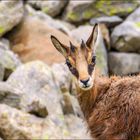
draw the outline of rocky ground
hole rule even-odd
[[[136,74],[140,72],[140,2],[136,0],[131,1],[127,0],[123,1],[101,1],[103,0],[75,1],[69,0],[65,1],[59,0],[55,1],[31,0],[1,0],[0,3],[0,139],[6,140],[7,139],[57,139],[55,138],[65,139],[69,138],[74,139],[90,139],[87,129],[87,125],[83,118],[76,96],[75,86],[73,82],[73,78],[64,63],[64,59],[54,48],[50,40],[50,34],[54,35],[58,38],[65,44],[69,44],[70,39],[75,45],[82,40],[80,39],[86,40],[90,33],[94,24],[98,22],[100,25],[102,33],[102,39],[100,47],[97,50],[97,67],[101,75],[109,76],[110,75],[119,75],[123,76]]]

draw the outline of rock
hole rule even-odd
[[[57,19],[58,20],[54,19],[48,15],[40,11],[36,11],[31,7],[27,4],[26,7],[25,5],[28,14],[27,15],[33,16],[40,19],[42,21],[46,23],[51,27],[59,30],[63,32],[64,32],[64,33],[69,35],[70,30],[75,28],[75,26],[65,21],[64,21]]]
[[[10,50],[9,49],[9,44],[8,40],[3,39],[1,40],[0,41],[0,63],[2,71],[0,72],[2,76],[2,79],[6,80],[11,73],[20,65],[21,65],[21,62],[16,54],[15,54]]]
[[[64,19],[72,23],[79,23],[83,21],[85,21],[91,18],[94,14],[92,10],[91,11],[93,3],[92,1],[84,1],[86,0],[82,1],[73,1],[71,0],[68,5],[64,13]],[[91,10],[88,10],[89,9]]]
[[[136,0],[132,1],[105,1],[101,0],[85,1],[73,1],[71,0],[68,5],[65,12],[64,17],[64,19],[70,22],[78,24],[81,23],[83,23],[83,21],[86,21],[94,17],[107,16],[111,16],[116,15],[120,16],[125,17],[129,14],[134,10],[135,10],[138,5],[138,2]]]
[[[60,1],[62,0],[53,1],[49,1],[39,0],[41,1],[28,0],[28,3],[34,7],[35,8],[40,9],[45,13],[53,17],[57,16],[57,15],[61,14],[62,11],[65,6],[67,5],[68,1],[69,0]]]
[[[75,138],[75,139],[79,139],[80,137],[78,136],[82,136],[82,139],[89,139],[90,140],[91,138],[89,134],[86,130],[86,126],[87,128],[86,123],[87,122],[82,122],[84,121],[80,118],[76,117],[73,115],[66,115],[65,118],[67,124],[70,131],[73,135]]]
[[[103,17],[93,18],[90,20],[90,24],[93,25],[98,22],[98,23],[102,23],[106,24],[108,28],[112,28],[119,24],[123,21],[122,18],[121,18],[118,16],[105,16]]]
[[[75,94],[74,93],[76,89],[75,90],[74,80],[73,82],[73,77],[68,68],[65,64],[54,64],[53,66],[52,64],[52,69],[55,80],[58,87],[60,87],[63,97],[61,101],[61,103],[64,114],[73,114],[77,116],[82,117],[82,112],[79,105],[78,101]],[[60,72],[61,70],[61,74]]]
[[[69,30],[70,31],[76,28],[75,25],[72,24],[68,22],[61,20],[55,20],[55,22],[59,23],[65,27],[67,27]],[[65,32],[68,34],[69,36],[69,32]],[[63,29],[65,31],[62,27],[62,29],[60,28],[61,31]],[[58,27],[58,29],[59,29],[59,28]]]
[[[36,60],[40,60],[45,62],[50,65],[54,64],[52,63],[57,63],[64,62],[64,57],[56,50],[51,41],[50,36],[53,35],[55,36],[65,44],[69,44],[70,39],[73,43],[76,43],[76,41],[57,29],[50,27],[46,19],[47,16],[46,15],[44,20],[44,15],[43,17],[41,13],[41,16],[33,16],[28,15],[25,19],[21,26],[8,36],[11,42],[13,50],[15,53],[19,54],[20,58],[21,58],[22,62],[26,62]]]
[[[70,99],[72,103],[72,105],[74,112],[75,116],[77,116],[83,119],[84,119],[84,116],[82,110],[81,112],[81,108],[78,101],[76,97],[76,95],[72,95],[71,94]]]
[[[45,133],[45,126],[46,128],[44,120],[31,115],[27,114],[16,109],[10,107],[6,105],[0,105],[0,134],[1,134],[3,139],[39,139],[43,138],[43,133]]]
[[[108,75],[108,71],[107,60],[107,54],[105,46],[103,41],[103,37],[101,43],[100,47],[98,47],[96,52],[97,56],[97,67],[99,71],[100,74],[103,75]],[[86,25],[88,26],[81,26],[74,30],[72,30],[71,35],[73,38],[77,39],[77,41],[81,42],[81,39],[85,40],[83,41],[87,41],[87,40],[90,35],[92,31],[92,28],[94,27],[90,26]]]
[[[16,69],[16,71],[8,78],[7,83],[13,87],[14,88],[16,88],[23,92],[24,94],[21,100],[21,107],[23,111],[29,112],[41,117],[44,117],[48,115],[55,114],[62,114],[62,111],[60,101],[62,97],[60,91],[56,85],[54,80],[53,79],[52,72],[50,68],[47,65],[40,61],[34,61],[32,62],[27,63],[24,65],[22,65]]]
[[[53,66],[52,64],[52,69],[55,80],[58,87],[60,87],[63,97],[61,101],[61,103],[64,114],[74,114],[78,116],[80,113],[80,115],[82,114],[77,100],[75,96],[74,95],[72,99],[72,95],[70,94],[70,90],[74,88],[72,85],[73,79],[73,77],[68,68],[65,64],[54,64]],[[61,70],[61,74],[60,72]],[[76,99],[73,99],[74,98]]]
[[[125,75],[139,73],[140,71],[140,55],[133,53],[118,53],[112,52],[110,53],[109,54],[109,67],[111,74],[120,75]]]
[[[0,1],[0,37],[4,34],[9,31],[20,22],[22,18],[24,13],[23,2],[21,0],[15,1],[7,1],[4,0]]]
[[[12,107],[14,107],[18,109],[20,109],[20,101],[22,94],[20,90],[12,88],[12,87],[5,82],[0,82],[0,104],[6,104]]]
[[[62,64],[54,64],[52,65],[52,69],[55,80],[58,87],[60,87],[61,91],[64,93],[65,92],[69,92],[72,80],[72,76],[68,68],[65,64],[61,63]]]
[[[139,19],[140,13],[140,7],[137,9],[129,16],[128,17],[123,23],[116,27],[114,29],[111,36],[112,42],[112,47],[117,50],[121,52],[135,52],[140,53],[140,44],[139,46],[140,42],[140,17]]]
[[[65,92],[63,95],[63,101],[62,99],[61,104],[63,109],[63,113],[66,114],[72,114],[76,115],[74,111],[74,109],[72,105],[72,102],[70,96],[72,96],[68,93],[70,92]]]
[[[0,63],[0,80],[1,82],[4,78],[4,68]]]
[[[10,43],[7,39],[3,38],[0,38],[0,49],[7,50],[11,49],[10,48]]]
[[[45,119],[39,118],[16,109],[9,107],[10,106],[0,104],[0,131],[3,139],[73,139],[90,138],[88,134],[87,133],[85,124],[83,123],[81,119],[76,117],[77,116],[68,116],[64,117],[63,115],[55,116],[53,115],[49,116]]]

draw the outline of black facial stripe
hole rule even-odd
[[[88,71],[89,75],[91,75],[94,69],[94,66],[96,65],[89,64],[88,67]]]
[[[91,62],[88,66],[88,71],[89,75],[91,75],[94,69],[96,62],[96,56],[93,55]]]
[[[66,63],[69,69],[73,75],[74,75],[78,78],[79,77],[79,73],[78,73],[77,69],[72,66],[68,59],[66,59]]]
[[[76,76],[78,79],[79,75],[79,74],[76,68],[71,68],[70,70],[72,74]]]
[[[96,56],[93,55],[92,60],[92,61],[94,64],[96,60]]]

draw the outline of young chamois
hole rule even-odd
[[[95,51],[98,45],[100,45],[100,38],[101,34],[100,29],[98,24],[96,23],[90,36],[86,42],[82,41],[79,46],[74,46],[70,41],[70,47],[63,44],[57,39],[53,36],[51,36],[51,40],[55,47],[66,59],[66,63],[69,68],[71,72],[77,79],[78,90],[77,92],[80,105],[88,124],[89,129],[92,137],[96,139],[110,140],[115,139],[138,139],[140,136],[140,76],[126,77],[114,77],[116,76],[110,78],[98,76],[95,75],[95,62],[96,60]]]

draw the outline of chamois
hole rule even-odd
[[[125,77],[114,76],[109,78],[101,76],[97,76],[95,72],[95,66],[96,58],[95,54],[96,48],[100,45],[100,41],[101,33],[99,25],[96,23],[91,34],[87,41],[85,42],[82,40],[81,44],[78,46],[73,45],[71,42],[69,47],[63,44],[55,37],[51,35],[51,40],[56,49],[65,57],[67,65],[72,74],[76,77],[78,89],[77,88],[78,100],[80,105],[86,119],[92,137],[96,139],[110,140],[115,139],[136,139],[140,138],[140,75],[137,76]]]

